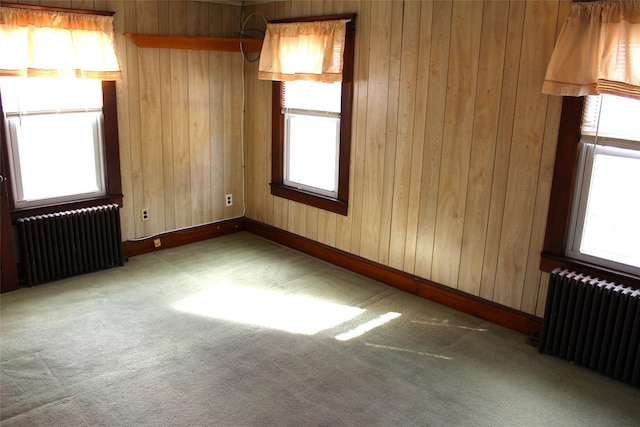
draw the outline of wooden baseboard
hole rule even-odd
[[[129,257],[143,254],[155,251],[184,245],[244,230],[244,218],[238,218],[176,231],[161,234],[137,240],[130,240],[122,242],[123,253],[125,257]],[[156,240],[160,245],[156,247]]]
[[[384,265],[367,260],[363,258],[250,219],[245,219],[244,228],[247,231],[354,272],[443,305],[527,335],[535,335],[542,329],[542,319],[538,317],[447,287]]]

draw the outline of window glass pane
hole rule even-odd
[[[14,154],[14,167],[20,178],[17,190],[17,203],[91,193],[103,193],[101,152],[99,125],[101,113],[86,113],[44,114],[10,118],[15,129]]]
[[[638,194],[638,183],[640,183],[640,157],[638,153],[632,150],[612,149],[599,153],[595,153],[591,177],[591,181],[580,248],[581,253],[618,262],[640,268],[640,208],[640,198]],[[619,156],[625,153],[631,157]]]
[[[322,117],[292,114],[287,114],[287,138],[288,142],[286,164],[287,176],[285,180],[331,192],[337,192],[337,152],[340,119],[332,117]]]
[[[5,113],[8,114],[20,112],[24,113],[42,111],[102,109],[102,84],[100,80],[78,79],[26,78],[6,77],[0,79],[0,89],[2,93],[2,100]]]
[[[611,95],[603,95],[599,96],[590,96],[586,97],[583,119],[582,133],[588,135],[597,135],[600,137],[621,138],[620,139],[640,141],[640,101],[634,99]]]
[[[308,81],[294,81],[292,82],[284,82],[284,108],[330,112],[339,113],[341,110],[341,82],[331,83],[327,83]]]
[[[103,155],[102,150],[102,82],[98,80],[38,78],[13,78],[0,78],[0,86],[8,133],[11,170],[14,176],[13,185],[15,206],[19,208],[79,199],[105,194]]]
[[[583,113],[581,148],[581,161],[579,165],[569,246],[566,251],[571,257],[618,270],[638,274],[640,266],[640,203],[637,184],[640,180],[640,106],[639,100],[609,95],[587,97]]]

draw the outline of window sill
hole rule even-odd
[[[62,203],[25,208],[13,209],[10,212],[12,223],[18,218],[55,213],[68,210],[79,209],[115,203],[122,207],[123,196],[119,194],[117,195],[107,195],[99,197],[77,201],[73,201]]]
[[[332,212],[346,216],[348,206],[347,202],[333,198],[319,195],[292,187],[277,183],[271,183],[271,194],[280,197]]]
[[[640,289],[640,277],[636,276],[632,274],[610,269],[593,264],[562,256],[559,256],[543,252],[541,255],[540,270],[550,272],[556,268],[562,268],[575,271],[581,273],[619,284],[630,286],[636,289]]]

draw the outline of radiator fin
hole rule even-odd
[[[540,337],[539,349],[541,353],[554,355],[635,386],[639,386],[640,368],[640,290],[635,289],[566,270],[556,269],[550,275],[543,325]]]
[[[122,265],[124,260],[121,247],[121,230],[118,204],[107,205],[67,211],[51,214],[19,218],[17,222],[18,233],[22,253],[25,281],[29,286],[71,276]]]

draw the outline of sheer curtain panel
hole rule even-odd
[[[344,50],[347,20],[337,20],[306,22],[282,23],[268,23],[259,64],[259,79],[284,81],[307,80],[321,82],[337,82],[342,80],[343,54]]]
[[[543,87],[543,93],[564,96],[578,96],[604,94],[610,94],[640,99],[640,1],[636,0],[616,1],[574,2],[570,12],[558,37],[547,71]]]
[[[67,12],[0,7],[0,76],[77,77],[111,80],[120,79],[120,71],[115,51],[112,16],[70,13]]]

